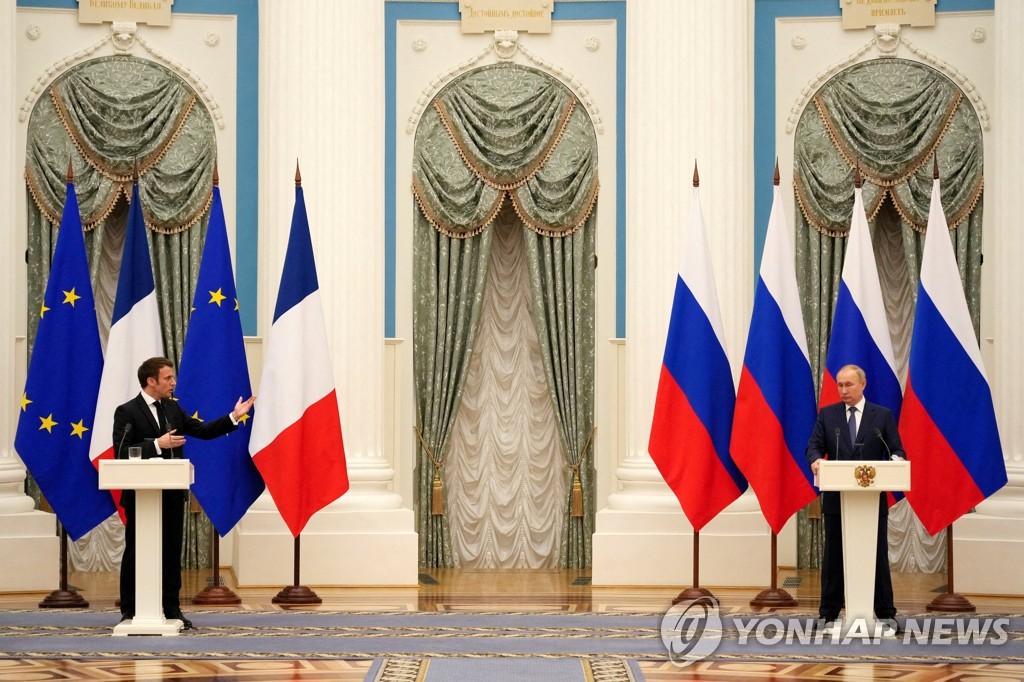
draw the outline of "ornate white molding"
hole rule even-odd
[[[807,104],[814,94],[828,79],[857,62],[873,47],[877,48],[881,57],[894,57],[900,45],[904,46],[922,61],[934,67],[956,83],[972,102],[984,130],[990,130],[990,117],[987,105],[978,89],[970,78],[954,66],[935,55],[914,45],[901,35],[897,25],[878,25],[876,29],[876,37],[843,59],[815,75],[804,87],[791,107],[787,118],[786,133],[792,134]]]
[[[497,31],[486,47],[475,55],[451,67],[428,82],[421,92],[414,107],[407,120],[406,133],[413,134],[423,113],[436,94],[447,84],[470,69],[489,53],[494,52],[497,59],[503,62],[513,62],[516,54],[520,53],[535,64],[542,70],[555,76],[567,86],[584,105],[589,113],[597,134],[604,134],[604,128],[599,109],[591,97],[588,89],[570,72],[558,65],[534,54],[519,41],[518,33],[514,31]]]
[[[92,45],[59,60],[48,67],[38,76],[24,99],[19,111],[19,122],[26,122],[38,98],[54,78],[68,68],[84,60],[112,40],[112,35],[107,35]]]
[[[225,125],[219,105],[210,93],[207,85],[199,76],[186,66],[170,57],[148,43],[140,34],[137,38],[137,42],[158,61],[163,63],[170,68],[192,86],[206,105],[218,128],[223,130]]]
[[[158,61],[168,67],[192,86],[206,105],[218,128],[223,130],[225,125],[219,104],[211,94],[205,82],[188,67],[165,54],[147,42],[137,31],[136,25],[132,22],[114,22],[111,26],[111,33],[87,47],[55,62],[44,70],[36,79],[24,99],[19,111],[19,123],[27,121],[37,100],[55,78],[72,66],[76,65],[92,55],[108,43],[112,43],[115,52],[125,54],[131,51],[137,42]]]

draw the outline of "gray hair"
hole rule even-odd
[[[866,382],[866,374],[864,370],[860,367],[856,365],[852,364],[847,364],[841,368],[837,374],[836,378],[838,378],[838,374],[848,370],[853,371],[856,373],[860,382]]]

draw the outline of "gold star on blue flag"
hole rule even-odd
[[[73,183],[69,182],[63,214],[28,370],[15,439],[15,448],[71,538],[75,541],[116,512],[110,492],[98,489],[98,474],[88,455],[92,431],[87,422],[95,413],[103,359],[78,204]]]
[[[252,395],[239,313],[236,308],[221,305],[222,301],[236,299],[235,283],[219,186],[215,186],[192,312],[189,321],[175,391],[177,397],[193,416],[204,415],[208,418],[220,416],[231,410],[239,398],[247,399]],[[228,437],[211,440],[192,439],[186,452],[195,469],[195,480],[191,489],[219,534],[223,537],[233,528],[264,489],[264,483],[247,450],[251,429],[247,416],[239,420],[238,429]]]

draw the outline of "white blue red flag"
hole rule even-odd
[[[210,217],[175,392],[180,402],[194,418],[203,420],[221,417],[239,398],[246,399],[252,394],[249,376],[224,213],[219,187],[214,186]],[[185,452],[195,469],[195,481],[190,488],[219,534],[223,537],[233,528],[266,487],[249,454],[250,418],[256,415],[253,411],[241,418],[237,430],[221,438],[210,440],[192,439]]]
[[[666,482],[675,494],[694,530],[698,531],[741,494],[747,487],[746,481],[732,460],[729,450],[735,395],[733,380],[724,342],[723,330],[698,190],[694,187],[690,220],[684,241],[655,406],[649,446],[650,454]]]
[[[890,409],[895,419],[899,419],[902,397],[902,392],[896,370],[895,358],[868,224],[860,188],[856,188],[854,205],[838,296],[835,307],[819,402],[821,406],[840,402],[836,379],[839,369],[848,364],[857,365],[865,371],[867,379],[865,394],[867,400]]]
[[[15,440],[15,448],[72,540],[77,540],[116,511],[110,494],[98,488],[98,472],[89,459],[89,447],[96,434],[95,407],[103,366],[103,357],[75,187],[69,180],[62,218],[47,285],[40,311],[40,318],[21,404]],[[109,429],[110,421],[100,425],[101,433]]]
[[[780,533],[787,520],[817,496],[805,451],[816,417],[815,393],[797,284],[794,247],[785,218],[780,188],[777,183],[760,266],[750,327],[738,391],[732,431],[731,450],[733,459],[754,490],[766,520],[776,534]]]
[[[164,355],[160,322],[147,234],[139,196],[138,182],[134,182],[120,267],[113,313],[105,355],[110,360],[104,365],[97,403],[95,421],[97,429],[90,446],[90,458],[98,468],[99,460],[114,458],[115,436],[121,441],[124,434],[112,434],[114,410],[120,405],[137,395],[141,391],[137,375],[138,367],[147,359]],[[119,502],[120,494],[115,491],[115,501]]]
[[[296,538],[312,515],[344,494],[349,486],[338,404],[328,346],[314,256],[302,188],[296,186],[296,199],[283,270],[259,388],[260,413],[254,419],[249,451],[283,519]]]
[[[908,377],[899,427],[901,439],[911,462],[911,489],[905,496],[928,532],[934,535],[1008,483],[997,426],[991,392],[974,332],[941,203],[940,186],[936,178],[932,192],[928,228],[923,254],[909,361]]]

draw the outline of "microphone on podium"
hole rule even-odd
[[[123,444],[126,438],[132,427],[131,423],[126,423],[124,427],[122,436],[119,443],[115,456],[116,459],[121,459],[121,452]]]

